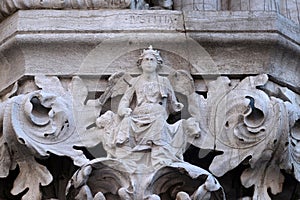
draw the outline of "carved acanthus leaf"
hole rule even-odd
[[[208,122],[208,126],[209,132],[207,136],[210,140],[214,141],[215,149],[224,153],[215,157],[210,167],[213,174],[220,176],[233,169],[245,160],[249,161],[251,168],[246,170],[242,176],[242,182],[244,186],[249,187],[255,184],[255,189],[256,199],[260,199],[269,198],[266,191],[271,187],[271,192],[275,194],[281,191],[282,187],[283,177],[280,173],[280,167],[277,163],[281,162],[281,155],[283,154],[288,133],[288,114],[283,101],[273,97],[269,97],[266,93],[258,88],[267,83],[268,79],[267,75],[258,75],[260,76],[249,77],[236,84],[232,84],[228,78],[224,77],[219,78],[208,85],[207,106],[209,115]],[[200,140],[195,142],[205,147],[206,143]],[[271,174],[276,172],[276,178]]]
[[[20,114],[13,109],[17,106],[17,101],[24,97],[23,95],[19,95],[21,96],[15,97],[7,102],[4,114],[3,123],[3,135],[1,139],[2,147],[1,151],[6,156],[2,158],[5,159],[3,165],[1,165],[1,172],[5,172],[0,176],[7,177],[10,169],[15,169],[18,164],[20,173],[19,174],[14,183],[13,189],[11,191],[12,194],[18,194],[22,192],[28,188],[28,190],[22,199],[32,199],[36,200],[41,199],[40,185],[46,186],[52,181],[52,177],[47,168],[37,163],[34,158],[35,154],[34,149],[31,145],[26,145],[27,140],[25,140],[17,134],[13,126],[14,115]]]
[[[73,100],[71,92],[64,89],[59,79],[56,77],[36,76],[35,83],[40,89],[8,99],[1,103],[1,127],[3,124],[3,135],[1,132],[0,139],[1,146],[0,153],[0,177],[7,177],[10,170],[15,169],[18,164],[20,172],[14,183],[14,186],[11,192],[14,194],[18,194],[28,188],[28,190],[22,199],[41,199],[40,185],[44,186],[49,184],[52,180],[52,176],[45,166],[38,164],[34,158],[44,158],[48,156],[52,153],[61,156],[66,156],[72,158],[75,165],[81,166],[89,161],[85,156],[82,151],[74,149],[74,146],[82,146],[82,142],[77,132],[74,115],[79,113],[74,113],[73,106],[76,106]],[[78,90],[77,95],[79,95],[76,100],[80,103],[87,97],[87,91]],[[17,91],[16,84],[9,96]],[[76,85],[75,80],[73,85]]]
[[[268,193],[268,189],[271,189],[272,194],[276,194],[281,193],[284,180],[284,176],[281,174],[280,169],[276,163],[270,163],[267,161],[262,160],[254,167],[256,168],[249,168],[244,171],[241,177],[241,181],[243,185],[247,188],[248,188],[254,185],[255,187],[253,198],[253,199],[262,200],[271,200]],[[264,154],[267,154],[271,152],[269,152],[264,152]]]
[[[7,145],[3,136],[1,136],[0,139],[0,178],[2,178],[7,177],[11,168],[12,163],[11,156],[9,152],[9,150],[8,145]]]
[[[74,174],[67,187],[67,199],[82,199],[82,197],[89,197],[93,194],[95,194],[94,199],[100,198],[107,193],[111,195],[117,199],[121,194],[122,189],[129,190],[133,187],[131,186],[129,172],[127,171],[128,167],[122,161],[106,159],[107,158],[99,158],[91,161],[87,164],[83,166]],[[86,199],[91,199],[90,197]]]
[[[58,78],[59,77],[53,76],[37,75],[36,77],[35,75],[34,81],[37,86],[44,91],[50,94],[54,94],[59,97],[66,98],[67,98],[68,94],[66,91]]]
[[[86,162],[87,160],[82,152],[73,148],[74,144],[78,144],[80,139],[76,133],[75,124],[72,108],[72,98],[69,92],[64,89],[57,77],[50,77],[40,76],[35,79],[37,84],[42,90],[29,93],[25,95],[20,95],[12,99],[13,102],[11,106],[12,111],[11,114],[13,129],[19,141],[35,152],[38,157],[48,156],[50,152],[57,155],[68,156],[74,160],[74,164],[80,166]]]
[[[13,86],[11,90],[5,95],[1,98],[0,103],[0,130],[1,128],[0,135],[0,177],[3,178],[8,176],[9,172],[9,170],[11,170],[15,169],[15,163],[14,163],[10,154],[9,147],[6,140],[3,131],[4,133],[4,129],[3,126],[5,126],[3,121],[4,119],[4,115],[6,108],[8,104],[8,100],[11,96],[15,94],[18,89],[18,83],[16,82]]]
[[[28,188],[28,190],[24,196],[21,198],[24,200],[28,199],[35,200],[39,200],[41,199],[40,186],[45,186],[51,183],[52,181],[52,176],[45,166],[39,164],[35,161],[33,156],[28,158],[27,159],[26,161],[18,162],[19,168],[20,168],[20,172],[14,183],[14,186],[11,192],[12,194],[16,195],[22,192],[26,189]]]
[[[279,92],[278,96],[286,100],[285,104],[287,108],[289,116],[289,135],[288,135],[286,143],[288,143],[288,146],[286,150],[285,148],[285,152],[282,156],[283,160],[281,164],[281,167],[286,170],[292,172],[297,180],[300,181],[300,153],[299,155],[300,149],[300,96],[296,94],[290,90],[289,89],[280,87],[278,90]]]

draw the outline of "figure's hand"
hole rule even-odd
[[[176,103],[175,107],[175,111],[178,112],[182,110],[184,106],[182,103]]]
[[[209,175],[206,180],[204,184],[205,185],[205,189],[211,192],[212,191],[217,191],[220,187],[220,185],[216,182],[215,178],[211,175]]]
[[[132,109],[130,108],[123,108],[121,111],[120,116],[125,116],[125,117],[130,115],[132,113]]]
[[[115,115],[112,111],[108,111],[106,112],[96,119],[96,126],[99,128],[104,128],[110,125],[110,123],[111,125],[114,119],[114,115]]]

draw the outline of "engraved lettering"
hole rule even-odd
[[[169,25],[173,23],[177,20],[177,18],[173,16],[163,15],[158,15],[160,16],[154,15],[143,16],[137,15],[132,15],[128,17],[130,18],[126,18],[125,21],[126,21],[130,24],[142,24],[146,23],[150,24],[154,24]]]

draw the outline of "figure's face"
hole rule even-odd
[[[154,55],[150,54],[146,54],[143,58],[141,65],[143,72],[150,73],[156,72],[157,66],[157,61]]]

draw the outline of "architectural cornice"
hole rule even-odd
[[[4,83],[1,83],[2,89],[10,85],[18,78],[25,75],[34,75],[38,72],[46,72],[50,75],[64,76],[70,73],[77,74],[80,64],[89,51],[109,37],[106,36],[119,37],[126,41],[131,37],[154,39],[160,44],[162,40],[172,40],[172,43],[182,43],[188,38],[196,41],[208,51],[218,69],[218,74],[231,75],[267,73],[279,82],[284,82],[295,91],[299,91],[299,77],[295,71],[299,62],[298,57],[293,55],[299,51],[300,37],[300,27],[296,24],[275,12],[221,11],[179,11],[157,10],[37,10],[20,10],[0,24],[0,52],[5,52],[3,56],[7,60],[0,62],[9,65],[13,65],[14,70],[8,73],[6,67],[0,68],[6,70],[1,79]],[[205,67],[201,74],[192,71],[192,75],[210,75],[216,72],[209,67]],[[98,75],[95,71],[85,68],[80,75]],[[279,66],[273,66],[273,59],[279,59],[283,52],[285,52],[285,59],[281,59]],[[76,58],[69,54],[72,58],[59,56],[68,51],[76,51]],[[20,61],[9,61],[10,56],[6,56],[8,51],[11,55],[18,55]],[[113,68],[109,68],[108,76],[117,71]],[[61,64],[69,66],[57,71]],[[35,56],[30,56],[32,51],[40,52]],[[281,73],[289,74],[283,80]],[[60,47],[64,42],[64,48]],[[43,69],[39,68],[42,64]],[[70,60],[75,62],[66,62]]]
[[[20,10],[43,9],[83,9],[87,10],[88,9],[101,9],[105,8],[110,9],[114,9],[119,8],[117,9],[128,8],[130,5],[130,0],[119,0],[115,1],[97,0],[41,0],[2,0],[0,3],[0,22],[17,11]]]

